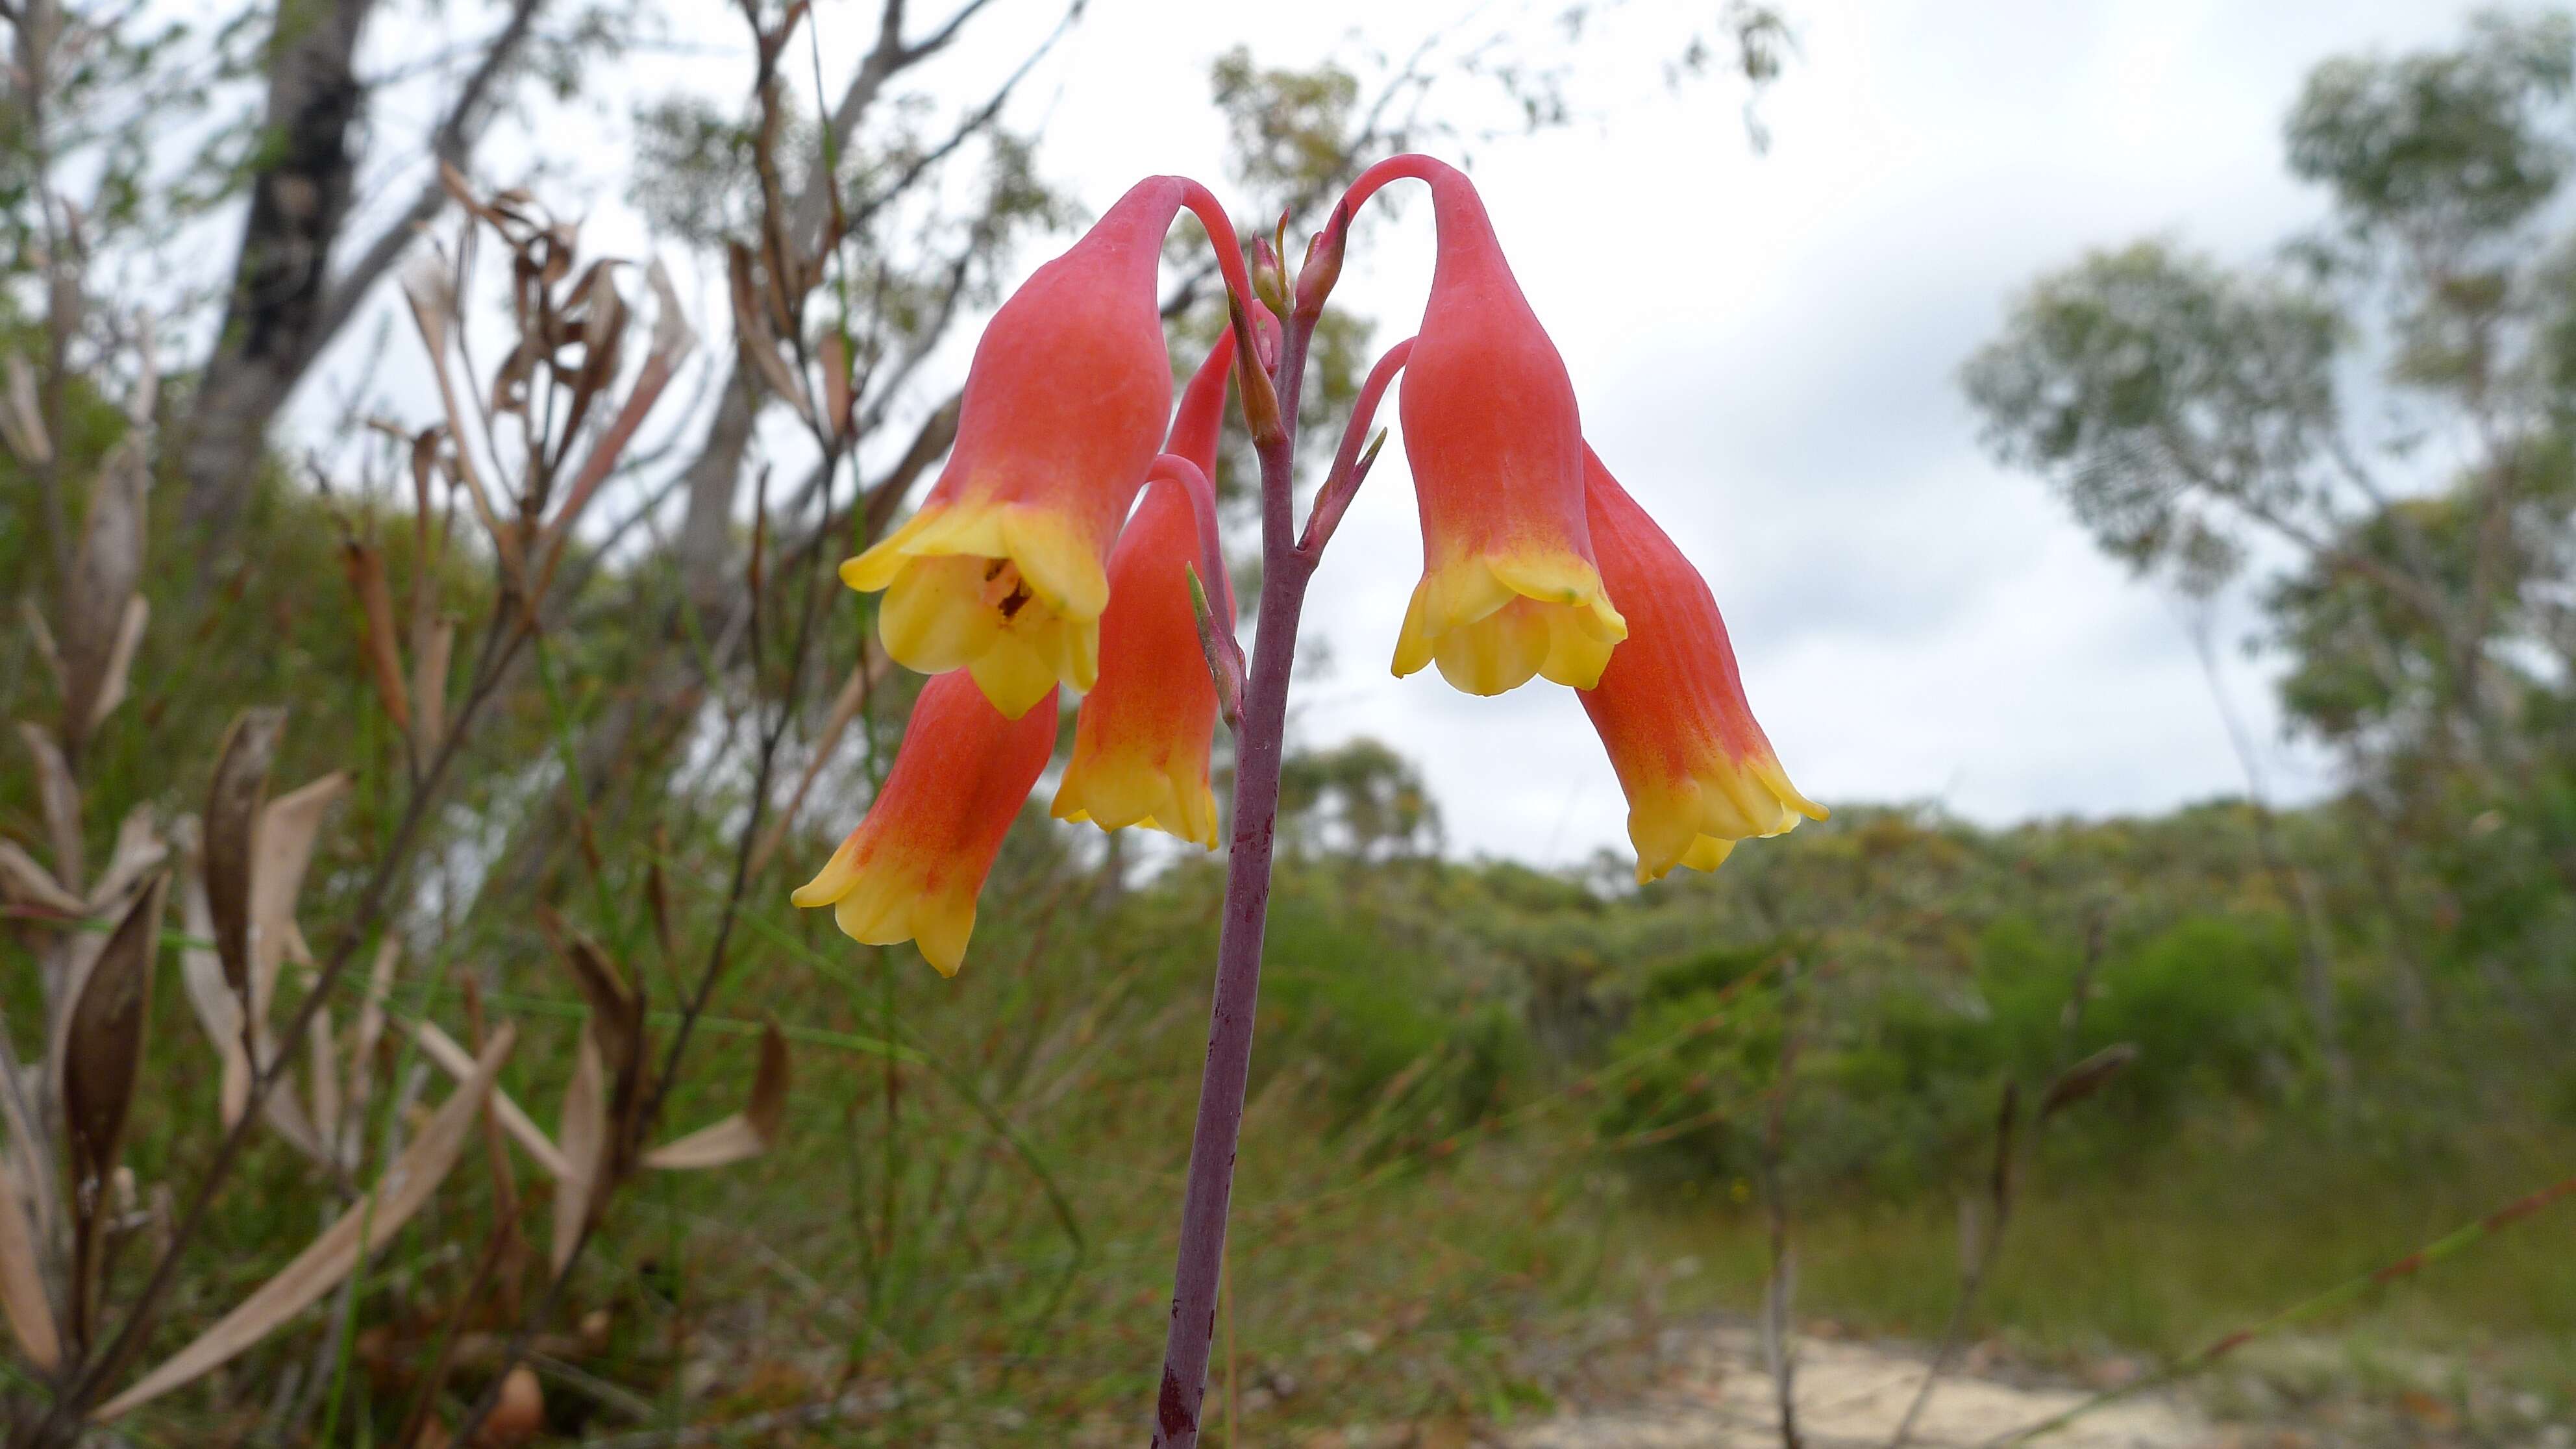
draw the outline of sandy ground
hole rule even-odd
[[[1776,1449],[1780,1442],[1774,1385],[1750,1332],[1721,1328],[1696,1335],[1683,1347],[1663,1388],[1619,1411],[1569,1413],[1517,1429],[1504,1441],[1515,1449]],[[1796,1404],[1803,1439],[1810,1449],[1884,1448],[1923,1381],[1927,1367],[1922,1357],[1865,1343],[1800,1338],[1797,1342]],[[1944,1379],[1917,1425],[1913,1442],[1928,1449],[1965,1449],[2031,1425],[2090,1396],[2081,1390],[2020,1387],[1956,1370]],[[2218,1437],[2197,1413],[2178,1400],[2143,1394],[2099,1409],[2035,1443],[2048,1449],[2194,1449]]]

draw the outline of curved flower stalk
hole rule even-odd
[[[1596,567],[1583,502],[1582,432],[1575,395],[1563,362],[1517,286],[1478,195],[1463,173],[1426,156],[1401,155],[1371,166],[1348,190],[1324,245],[1336,259],[1349,214],[1391,179],[1414,178],[1430,184],[1439,239],[1435,272],[1399,399],[1405,449],[1414,476],[1424,542],[1424,574],[1410,601],[1392,663],[1400,677],[1433,663],[1454,687],[1478,695],[1500,694],[1538,676],[1578,688],[1592,687],[1627,627]]]
[[[1158,829],[1213,851],[1218,840],[1218,814],[1209,781],[1209,764],[1220,701],[1201,651],[1190,591],[1192,563],[1216,598],[1210,612],[1229,623],[1234,616],[1233,597],[1216,536],[1213,491],[1208,482],[1218,444],[1235,346],[1229,328],[1193,376],[1171,428],[1170,451],[1157,460],[1142,500],[1120,534],[1109,564],[1110,600],[1100,622],[1101,660],[1097,684],[1080,706],[1072,756],[1050,810],[1057,819],[1092,822],[1107,832],[1135,825]]]
[[[997,710],[966,671],[934,677],[921,691],[889,777],[864,818],[813,879],[790,897],[799,908],[832,905],[839,928],[858,942],[883,945],[912,940],[943,977],[956,975],[973,928],[978,896],[1004,838],[1052,754],[1057,721],[1051,684],[1036,707],[1009,719]]]
[[[1171,401],[1171,373],[1154,287],[1162,239],[1181,206],[1190,206],[1208,228],[1233,295],[1249,299],[1250,286],[1231,224],[1205,189],[1180,177],[1153,177],[1134,185],[1070,250],[1039,269],[999,310],[977,346],[963,391],[957,441],[940,478],[910,521],[841,568],[842,580],[859,592],[885,591],[879,630],[890,657],[922,673],[966,669],[996,709],[1017,720],[1060,683],[1088,691],[1099,675],[1099,622],[1112,594],[1105,562],[1160,445]]]
[[[1721,615],[1703,578],[1586,446],[1585,491],[1591,538],[1603,577],[1625,606],[1630,632],[1603,669],[1597,686],[1578,695],[1604,744],[1630,805],[1629,826],[1640,884],[1661,878],[1677,866],[1710,872],[1726,859],[1736,840],[1785,834],[1805,818],[1822,820],[1828,813],[1793,787],[1746,701],[1735,657]]]

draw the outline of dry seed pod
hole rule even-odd
[[[237,717],[221,745],[204,816],[202,864],[217,949],[227,983],[247,1007],[251,999],[254,865],[269,770],[286,718],[282,707],[250,709]]]
[[[85,1335],[92,1281],[106,1221],[114,1211],[108,1185],[115,1171],[141,1065],[166,874],[154,877],[125,915],[85,977],[69,1013],[62,1038],[61,1085],[70,1159],[76,1262],[72,1317],[75,1336]]]

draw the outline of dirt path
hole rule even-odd
[[[1634,1405],[1614,1412],[1569,1413],[1516,1430],[1506,1441],[1514,1449],[1777,1449],[1776,1392],[1750,1332],[1718,1327],[1698,1336],[1683,1349],[1664,1386]],[[1879,1449],[1887,1444],[1925,1376],[1922,1357],[1858,1342],[1799,1339],[1796,1400],[1800,1425],[1809,1449]],[[1965,1449],[2043,1419],[2088,1397],[2081,1390],[2032,1388],[1956,1373],[1944,1379],[1917,1425],[1913,1442],[1927,1449]],[[2037,1443],[2045,1449],[2196,1449],[2214,1438],[2207,1422],[2180,1401],[2149,1395],[2104,1407]]]

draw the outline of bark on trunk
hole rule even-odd
[[[353,70],[353,53],[375,0],[289,0],[277,21],[260,153],[223,322],[179,443],[188,520],[218,541],[232,529],[249,495],[267,428],[326,339],[331,253],[353,203],[355,162],[349,138],[363,111],[364,91]]]

